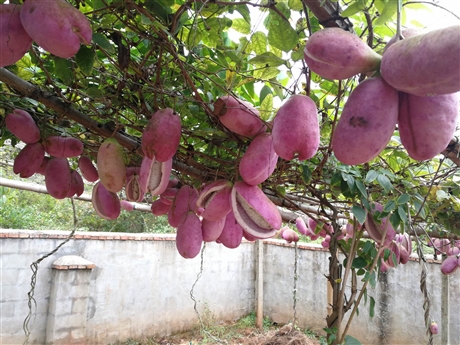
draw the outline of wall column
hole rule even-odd
[[[46,345],[86,345],[86,330],[87,310],[89,294],[89,289],[91,270],[96,266],[89,261],[78,256],[68,255],[60,258],[55,261],[52,266],[53,272],[46,331]]]

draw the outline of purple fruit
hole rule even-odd
[[[202,211],[202,217],[210,221],[217,221],[227,216],[227,214],[231,211],[230,196],[233,184],[226,180],[217,180],[204,186],[197,199],[196,207]]]
[[[238,247],[241,244],[243,236],[243,228],[239,225],[231,211],[225,218],[224,226],[220,236],[218,237],[217,242],[222,243],[225,247],[233,249]]]
[[[158,200],[154,201],[151,206],[151,213],[157,216],[169,214],[168,213],[171,207],[171,206],[172,205],[163,203],[159,198]]]
[[[0,7],[0,67],[11,65],[21,59],[30,48],[32,43],[32,39],[24,29],[20,19],[20,12],[21,6],[13,4],[1,4]]]
[[[176,241],[176,247],[180,255],[185,258],[194,258],[199,254],[203,240],[201,222],[197,215],[193,211],[188,211],[179,225],[177,230]]]
[[[32,144],[27,144],[19,153],[14,160],[13,171],[15,174],[19,174],[21,178],[26,178],[30,177],[39,170],[44,158],[45,152],[41,144],[37,142]]]
[[[144,155],[151,159],[154,159],[161,162],[164,162],[172,158],[175,154],[180,143],[181,133],[181,123],[179,115],[172,109],[166,108],[155,112],[152,116],[143,132],[142,139],[142,148]]]
[[[287,160],[292,160],[296,155],[299,160],[304,160],[312,158],[316,153],[318,149],[320,141],[320,134],[318,120],[318,116],[315,103],[307,96],[301,95],[292,95],[289,100],[280,107],[274,119],[272,133],[274,150],[280,157]]]
[[[82,154],[83,150],[83,143],[79,140],[75,138],[71,137],[49,136],[42,143],[44,148],[46,152],[52,156],[60,158],[69,158],[78,156]]]
[[[48,193],[53,197],[57,199],[62,199],[66,197],[71,187],[71,173],[69,164],[67,158],[63,158],[51,157],[47,165],[45,175],[45,182]]]
[[[90,182],[96,182],[99,178],[98,172],[96,168],[93,164],[91,160],[88,156],[81,156],[78,161],[78,165],[81,173],[86,180]]]
[[[239,170],[241,178],[249,185],[257,185],[263,182],[272,174],[276,167],[278,156],[274,151],[272,134],[267,133],[261,133],[254,138],[242,158],[239,165]]]
[[[339,28],[326,28],[313,33],[307,41],[304,51],[304,58],[309,68],[314,72],[324,78],[333,80],[346,79],[360,73],[365,73],[377,70],[380,66],[381,56],[373,51],[369,46],[356,35]]]
[[[261,239],[273,237],[280,228],[282,223],[281,216],[277,208],[271,201],[262,191],[258,186],[251,186],[242,181],[239,181],[234,184],[231,195],[232,210],[235,218],[239,225],[248,233],[253,236]]]
[[[389,142],[395,129],[398,117],[398,93],[394,88],[390,86],[380,77],[374,77],[365,80],[356,87],[351,93],[345,105],[332,138],[332,148],[335,155],[338,160],[345,164],[354,165],[362,164],[368,162],[379,155]]]
[[[101,182],[97,182],[93,188],[92,197],[92,203],[95,210],[97,214],[101,217],[105,219],[110,220],[116,219],[120,215],[121,209],[121,204],[117,194],[109,191],[103,186]]]
[[[5,124],[9,131],[15,135],[18,139],[28,144],[32,144],[38,142],[40,138],[40,131],[32,117],[29,113],[23,110],[19,109],[15,109],[12,113],[8,114],[5,119]]]
[[[265,132],[267,128],[263,121],[261,120],[259,112],[251,105],[249,103],[239,100],[232,96],[222,96],[215,101],[214,106],[214,114],[224,126],[234,133],[250,138],[254,137],[261,133]]]
[[[45,50],[61,58],[69,58],[75,55],[80,48],[80,44],[90,45],[92,38],[92,31],[90,23],[83,13],[64,0],[27,0],[23,5],[20,12],[20,19],[25,30],[33,40]]]

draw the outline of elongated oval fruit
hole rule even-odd
[[[19,109],[15,109],[12,113],[8,114],[5,119],[5,124],[8,130],[16,136],[20,140],[26,143],[26,144],[30,144],[38,142],[40,138],[40,131],[32,117],[29,113],[23,110]]]
[[[333,80],[346,79],[360,73],[365,73],[378,70],[381,60],[381,56],[375,52],[363,41],[356,35],[339,28],[326,28],[313,33],[307,41],[304,51],[304,58],[307,65],[313,72],[324,78]]]
[[[132,174],[126,181],[125,189],[126,197],[128,201],[139,202],[143,200],[144,198],[144,193],[141,188],[139,180],[139,175],[135,174]]]
[[[303,218],[301,217],[297,217],[295,223],[297,230],[302,234],[306,236],[310,234],[310,230],[307,226]]]
[[[162,194],[167,188],[169,182],[169,178],[171,174],[172,166],[172,158],[164,162],[161,162],[155,159],[151,159],[145,156],[144,155],[141,165],[139,176],[139,181],[141,189],[144,193],[150,192],[150,194],[154,196]]]
[[[272,174],[276,167],[278,156],[275,151],[273,145],[273,138],[271,134],[267,133],[261,133],[253,139],[243,156],[239,164],[239,170],[241,178],[249,185],[257,185],[263,182]]]
[[[169,214],[168,213],[171,207],[171,204],[166,204],[164,203],[159,199],[153,202],[151,206],[151,213],[157,216]]]
[[[197,207],[192,203],[195,202],[198,194],[195,188],[189,186],[183,185],[180,189],[175,198],[168,213],[168,223],[173,227],[178,227],[181,222],[183,217],[187,214],[188,211],[192,210]]]
[[[100,181],[108,191],[116,193],[123,189],[126,178],[126,166],[125,166],[123,149],[116,139],[112,138],[107,138],[101,145],[98,151],[97,158],[97,167]]]
[[[441,153],[447,147],[455,132],[459,111],[459,93],[431,96],[420,97],[406,93],[401,93],[400,100],[398,122],[398,127],[402,144],[407,151],[410,157],[416,160],[425,160],[430,159]]]
[[[441,267],[441,272],[446,275],[449,275],[453,273],[458,269],[459,265],[459,264],[457,256],[449,256],[442,262]]]
[[[14,174],[19,174],[21,178],[26,178],[30,177],[39,170],[44,158],[45,152],[41,144],[37,142],[32,144],[27,144],[19,153],[14,159],[13,170]]]
[[[82,178],[80,174],[75,170],[71,170],[71,185],[66,197],[72,198],[74,195],[79,196],[84,193],[84,183]]]
[[[37,173],[43,175],[45,175],[46,169],[46,167],[50,158],[49,156],[45,156],[44,158],[43,156],[43,160],[40,166],[36,172]]]
[[[45,183],[48,193],[53,197],[57,199],[62,199],[66,197],[71,187],[71,172],[69,164],[67,158],[63,158],[51,157],[47,165],[45,175]]]
[[[272,133],[274,150],[280,157],[287,160],[292,160],[296,155],[299,160],[304,160],[312,158],[316,153],[318,149],[320,141],[320,133],[318,120],[318,116],[315,103],[308,96],[300,95],[292,95],[289,100],[280,107],[274,119]]]
[[[217,180],[204,186],[202,190],[199,194],[196,202],[196,206],[198,209],[203,208],[202,217],[210,221],[217,221],[225,217],[231,210],[230,195],[233,185],[230,181],[224,180]]]
[[[367,213],[366,219],[364,224],[367,232],[370,238],[372,239],[378,244],[382,243],[383,235],[386,229],[386,234],[383,245],[388,247],[396,236],[396,232],[391,223],[388,216],[380,220],[380,223],[374,219],[373,215],[377,212],[375,211],[382,212],[384,207],[379,203],[375,202],[372,206],[374,211],[371,213]]]
[[[282,221],[281,216],[277,208],[258,186],[251,186],[242,181],[239,181],[234,184],[231,195],[232,210],[236,220],[243,230],[257,238],[261,239],[273,237],[281,226]]]
[[[224,226],[222,231],[216,242],[220,243],[226,247],[232,249],[239,247],[242,241],[243,235],[243,229],[238,223],[235,218],[233,213],[231,211],[225,218]]]
[[[434,322],[431,322],[430,327],[430,332],[434,335],[438,334],[439,330],[439,327],[436,322],[432,321]]]
[[[166,188],[166,190],[160,194],[160,200],[164,203],[168,205],[172,205],[173,201],[179,190],[178,188]]]
[[[117,219],[121,212],[121,204],[117,194],[109,191],[105,188],[103,184],[99,181],[94,185],[92,193],[92,203],[95,210],[98,215],[103,218],[109,220]]]
[[[99,179],[99,175],[97,170],[88,156],[80,156],[79,160],[78,161],[78,165],[81,173],[86,180],[90,182],[95,182]]]
[[[248,103],[240,100],[232,96],[222,96],[215,101],[214,106],[214,114],[224,126],[234,133],[250,138],[252,138],[261,133],[266,131],[267,127],[261,119],[258,110]]]
[[[427,96],[454,93],[460,91],[460,39],[460,25],[457,25],[432,31],[425,34],[410,37],[393,44],[387,49],[383,55],[380,71],[382,76],[387,83],[398,90],[418,96]]]
[[[288,228],[283,231],[282,234],[282,238],[288,242],[288,243],[297,242],[299,241],[299,237],[297,233],[293,230],[289,228]]]
[[[203,241],[208,242],[212,242],[217,240],[220,236],[221,235],[225,225],[227,216],[226,216],[216,221],[210,221],[204,218],[202,220],[202,225]]]
[[[176,247],[180,255],[185,258],[192,258],[196,257],[199,253],[201,249],[201,245],[203,241],[201,222],[197,215],[192,211],[188,211],[179,225],[177,229],[176,242]]]
[[[32,43],[32,39],[24,29],[20,19],[20,12],[21,6],[14,4],[1,4],[0,7],[0,67],[11,65],[21,59],[30,48]]]
[[[90,45],[92,38],[92,31],[90,23],[83,13],[64,0],[27,0],[23,5],[20,12],[20,16],[22,24],[25,30],[33,40],[45,50],[61,58],[69,58],[75,55],[80,48],[80,44]]]
[[[42,143],[45,150],[48,153],[52,156],[60,158],[69,158],[78,156],[82,154],[83,150],[83,143],[79,140],[72,137],[48,136]]]
[[[368,162],[379,155],[389,142],[395,129],[398,117],[398,93],[394,88],[390,86],[380,77],[374,77],[365,80],[356,87],[351,93],[345,105],[332,138],[332,148],[335,155],[338,160],[345,164],[354,165],[362,164]]]
[[[172,109],[166,108],[155,112],[152,116],[143,132],[142,139],[142,148],[144,155],[151,159],[155,158],[157,161],[164,162],[172,158],[175,154],[180,143],[181,133],[181,123],[179,115]]]

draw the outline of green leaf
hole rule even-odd
[[[255,57],[249,60],[248,62],[252,64],[263,65],[267,65],[271,67],[276,67],[285,64],[285,60],[276,56],[276,55],[271,52],[265,52],[265,53],[258,55]]]
[[[349,335],[347,335],[344,337],[345,343],[345,345],[362,345],[362,343],[360,341],[353,337]]]
[[[299,11],[303,10],[302,0],[288,0],[288,4],[289,8],[295,11]]]
[[[373,249],[375,248],[374,245],[372,241],[366,241],[363,248],[363,253],[367,254],[368,253]]]
[[[250,11],[247,5],[240,5],[236,6],[236,11],[239,12],[246,22],[249,24],[251,23],[251,20]]]
[[[269,86],[265,85],[264,85],[260,91],[259,98],[260,102],[264,102],[263,101],[268,94],[272,94],[273,92],[273,91]]]
[[[288,21],[283,19],[278,16],[273,15],[269,15],[268,26],[267,25],[268,33],[268,41],[270,45],[283,51],[288,52],[296,46],[298,42],[298,35],[296,31],[291,26]]]
[[[388,201],[385,205],[383,209],[384,212],[390,212],[396,208],[396,202],[395,204],[394,200],[389,200],[391,201]]]
[[[407,216],[406,212],[402,206],[398,206],[398,214],[402,222],[405,223],[407,222]]]
[[[399,226],[401,222],[401,219],[398,212],[395,212],[391,214],[390,218],[390,222],[394,229],[397,229]]]
[[[352,212],[360,224],[364,224],[366,217],[366,209],[365,211],[362,207],[355,205],[352,208]]]
[[[356,0],[356,1],[350,4],[341,14],[342,17],[348,17],[353,15],[357,13],[365,8],[365,1],[361,0]]]
[[[252,50],[258,55],[260,55],[267,51],[267,39],[266,34],[260,31],[256,31],[251,37],[251,41],[250,39]]]
[[[302,180],[303,180],[305,184],[309,184],[311,180],[312,174],[311,169],[306,165],[301,165],[302,175],[301,174]]]
[[[369,315],[372,319],[375,315],[375,300],[371,295],[370,300]]]
[[[379,173],[378,172],[374,170],[371,170],[367,172],[365,180],[366,183],[370,183],[374,181],[379,175]]]
[[[260,117],[265,121],[269,121],[271,117],[273,110],[273,94],[269,93],[271,94],[266,95],[261,104],[259,109],[260,113]]]
[[[294,61],[299,61],[303,59],[304,58],[304,54],[305,44],[295,49],[291,52],[291,59]]]
[[[366,188],[363,183],[359,180],[355,180],[355,184],[359,191],[362,197],[366,198],[368,197]]]
[[[352,263],[352,268],[358,269],[363,268],[367,266],[367,262],[364,258],[360,257],[355,257]]]
[[[231,28],[243,34],[249,34],[251,31],[251,27],[250,25],[245,19],[241,18],[237,18],[232,20],[233,22]]]
[[[391,182],[388,177],[382,174],[379,174],[377,178],[378,183],[384,188],[385,192],[387,192],[388,193],[393,187],[391,183]]]
[[[73,73],[71,61],[66,59],[56,57],[54,58],[55,66],[55,73],[58,78],[66,85],[70,85],[72,83],[74,75]]]
[[[410,195],[406,194],[401,194],[403,195],[399,196],[396,202],[398,205],[402,205],[408,203],[410,199]]]
[[[90,75],[92,71],[95,60],[95,52],[90,48],[85,46],[81,46],[80,50],[77,53],[75,57],[78,68],[79,67],[83,74],[88,75]]]
[[[111,42],[102,34],[100,33],[94,33],[92,37],[93,41],[99,46],[103,49],[110,53],[114,53],[115,51],[115,49]]]
[[[389,20],[390,20],[397,11],[398,1],[389,0],[385,5],[382,12],[381,13],[379,18],[375,21],[375,25],[378,26],[383,25]]]
[[[275,67],[269,67],[265,68],[259,68],[254,71],[254,78],[255,78],[263,80],[269,80],[277,76],[281,72]]]

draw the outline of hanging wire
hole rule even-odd
[[[23,328],[25,335],[25,339],[23,345],[28,345],[31,333],[30,327],[31,329],[30,323],[35,321],[35,315],[34,313],[37,307],[37,304],[34,296],[37,279],[38,270],[38,266],[43,260],[56,253],[61,247],[72,239],[77,228],[78,220],[76,214],[76,210],[74,200],[74,198],[70,198],[72,206],[73,214],[73,228],[68,237],[55,248],[55,249],[41,257],[30,265],[32,272],[31,280],[30,284],[31,288],[28,294],[28,313],[23,323]]]
[[[296,241],[294,244],[295,249],[295,253],[294,274],[294,278],[293,299],[293,312],[294,310],[293,324],[294,328],[296,327],[297,323],[297,299],[298,301],[297,292],[297,282],[299,277],[298,272],[298,258],[299,260],[298,251],[298,246]]]
[[[190,291],[190,296],[191,298],[194,303],[194,310],[197,315],[200,325],[200,331],[207,335],[209,337],[213,340],[218,343],[227,343],[227,341],[223,340],[220,339],[212,335],[206,328],[197,307],[197,302],[194,296],[194,290],[196,285],[200,279],[202,275],[204,266],[204,253],[206,246],[206,242],[204,242],[200,255],[201,260],[200,265],[200,270],[192,287]]]

